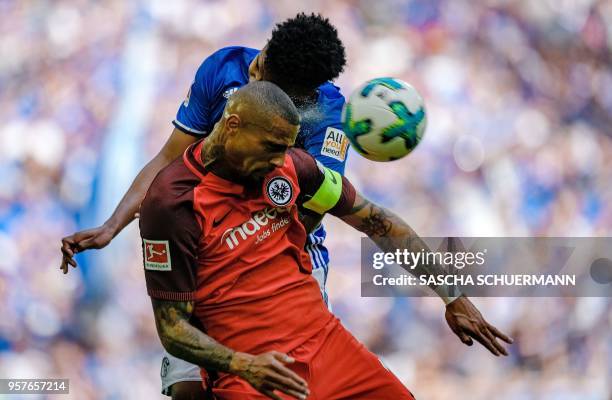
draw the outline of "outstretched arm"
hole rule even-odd
[[[193,302],[166,301],[152,298],[156,327],[163,346],[170,354],[194,364],[213,370],[234,374],[244,379],[260,392],[273,399],[282,399],[273,391],[277,390],[299,399],[305,399],[308,394],[307,382],[284,365],[295,362],[292,358],[283,353],[271,352],[255,355],[235,351],[219,343],[189,323],[193,308]]]
[[[354,204],[349,214],[341,217],[342,220],[365,234],[377,244],[383,251],[392,252],[398,249],[406,249],[415,253],[428,248],[426,244],[407,223],[391,212],[367,200],[357,193]],[[440,265],[433,263],[420,263],[408,272],[416,276],[445,274],[447,272]],[[437,286],[430,287],[443,298],[447,304],[458,298],[459,294],[454,292],[455,287]]]
[[[427,249],[426,243],[404,221],[389,211],[369,201],[356,192],[352,184],[338,173],[315,162],[311,156],[300,150],[292,150],[290,154],[295,165],[301,192],[299,198],[300,207],[307,212],[322,215],[329,213],[340,218],[345,222],[367,235],[384,251],[393,252],[397,249],[406,249],[413,252],[419,252]],[[433,286],[432,289],[442,297],[446,304],[446,320],[453,331],[466,345],[471,345],[474,338],[497,356],[501,354],[507,355],[507,351],[497,340],[498,338],[508,343],[513,341],[486,321],[466,296],[461,296],[451,288],[444,286]],[[442,266],[423,264],[411,266],[410,273],[417,275],[432,275],[447,274]]]
[[[64,273],[68,273],[68,265],[77,266],[76,262],[73,258],[75,253],[90,249],[99,249],[104,247],[127,225],[134,219],[141,203],[152,181],[159,171],[184,152],[187,147],[194,142],[197,138],[186,134],[175,128],[170,137],[158,154],[141,170],[109,219],[99,227],[77,232],[62,239],[61,251],[63,256],[60,268]]]
[[[408,224],[388,210],[381,207],[356,194],[354,204],[350,212],[340,218],[347,223],[368,236],[384,251],[392,252],[396,249],[405,249],[416,252],[429,248]],[[468,298],[453,292],[454,288],[450,287],[432,287],[447,303],[445,316],[448,324],[452,330],[464,344],[472,346],[474,338],[495,355],[508,355],[507,351],[497,339],[501,339],[507,343],[513,343],[511,339],[485,320],[481,314]],[[408,271],[416,276],[445,274],[447,272],[440,266],[435,264],[421,263]]]

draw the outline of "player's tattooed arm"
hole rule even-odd
[[[190,323],[189,320],[193,311],[193,302],[167,301],[152,298],[156,327],[163,346],[170,354],[194,364],[219,371],[228,372],[234,351],[220,344]]]
[[[368,236],[385,252],[394,252],[398,249],[406,249],[411,252],[417,253],[423,250],[427,251],[428,247],[425,243],[408,224],[390,211],[371,202],[360,195],[356,194],[354,205],[348,215],[342,217],[342,220]],[[419,276],[439,275],[449,273],[440,265],[433,263],[429,264],[420,264],[407,271],[414,275]],[[452,297],[452,288],[429,286],[443,297]]]
[[[230,373],[239,376],[245,380],[260,392],[273,399],[281,399],[274,391],[277,390],[299,399],[306,399],[309,393],[307,382],[285,365],[293,363],[294,359],[283,353],[272,351],[256,355],[234,351],[222,345],[191,324],[189,320],[193,311],[193,302],[180,302],[152,299],[155,319],[159,336],[164,347],[170,354],[194,364],[213,370]]]
[[[366,234],[385,252],[394,252],[398,249],[406,249],[411,252],[428,251],[428,247],[412,228],[401,219],[389,211],[371,202],[357,194],[351,213],[341,218],[347,223]],[[474,338],[496,356],[509,354],[502,343],[498,339],[507,343],[512,343],[512,339],[507,336],[494,326],[487,322],[478,310],[467,297],[458,294],[454,287],[440,286],[429,286],[447,302],[445,317],[449,326],[462,342],[471,346]],[[407,271],[417,276],[444,275],[449,273],[440,265],[433,263],[422,263]]]

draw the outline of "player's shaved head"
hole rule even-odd
[[[300,124],[300,117],[297,109],[288,95],[274,83],[263,81],[256,81],[247,84],[234,93],[229,100],[225,111],[226,115],[233,114],[239,115],[242,120],[249,123],[255,124],[267,130],[273,130],[279,117],[285,122],[295,126]]]
[[[267,81],[254,81],[242,87],[231,96],[225,108],[223,117],[215,126],[212,133],[208,136],[203,145],[202,158],[206,166],[227,179],[239,181],[248,186],[257,185],[267,173],[283,165],[287,150],[294,145],[299,129],[300,119],[297,109],[287,94],[275,84]]]

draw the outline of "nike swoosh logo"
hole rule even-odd
[[[327,171],[329,174],[330,178],[332,181],[335,186],[337,184],[337,180],[335,176],[331,171]]]
[[[226,217],[230,214],[232,210],[230,209],[219,219],[215,219],[212,224],[213,228],[215,228],[219,226]]]

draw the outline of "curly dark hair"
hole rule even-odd
[[[327,19],[318,14],[307,15],[300,12],[297,16],[276,25],[272,32],[272,38],[268,41],[264,66],[266,73],[271,81],[279,85],[282,89],[292,91],[305,91],[312,90],[325,82],[337,78],[346,64],[345,49],[339,37],[336,29]]]

